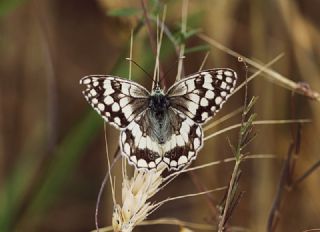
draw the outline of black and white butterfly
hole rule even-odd
[[[187,77],[177,82],[165,92],[157,85],[151,93],[142,86],[132,81],[109,75],[92,75],[86,76],[80,80],[80,84],[87,85],[83,93],[86,99],[97,112],[102,116],[104,120],[121,130],[120,141],[121,152],[127,157],[129,162],[139,168],[153,169],[163,162],[167,165],[169,169],[178,169],[188,164],[196,158],[197,153],[202,146],[203,142],[203,133],[201,125],[210,119],[222,106],[234,89],[236,83],[237,75],[232,69],[211,69],[198,72]]]

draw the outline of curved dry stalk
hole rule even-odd
[[[205,41],[211,45],[227,53],[232,56],[237,57],[243,57],[246,62],[252,66],[258,69],[263,70],[264,73],[268,74],[268,77],[272,78],[273,81],[277,84],[285,88],[305,96],[317,101],[320,102],[320,94],[309,87],[301,83],[297,83],[284,76],[273,70],[268,68],[264,70],[263,65],[260,64],[254,61],[253,60],[243,56],[240,54],[226,47],[220,43],[208,36],[202,33],[201,33],[197,36],[201,39]]]
[[[248,83],[256,77],[262,73],[266,70],[267,70],[267,68],[271,66],[281,58],[284,56],[284,53],[282,53],[280,54],[272,60],[266,64],[267,65],[262,66],[262,68],[257,71],[252,75],[245,81],[240,84],[231,94],[230,97],[236,93]]]
[[[209,51],[207,52],[206,53],[202,62],[198,70],[199,73],[203,68],[205,64],[210,53]]]
[[[130,55],[129,59],[132,60],[133,56],[132,58],[133,54],[133,30],[131,30],[130,41]],[[129,74],[128,79],[131,80],[132,78],[132,62],[129,62]]]
[[[261,120],[253,121],[252,125],[262,125],[279,124],[283,124],[300,123],[309,123],[312,121],[309,119],[298,119],[296,120]],[[205,137],[204,140],[205,141],[214,137],[216,137],[216,136],[231,130],[234,129],[241,127],[241,123],[227,127],[212,134]]]
[[[200,169],[217,165],[224,163],[227,163],[232,162],[236,160],[234,157],[230,157],[222,160],[215,161],[200,165],[191,168],[187,168],[171,174],[169,175],[165,178],[164,179],[165,182],[174,177],[183,173]],[[244,160],[249,159],[272,159],[276,158],[276,156],[272,154],[255,154],[253,155],[246,156],[242,159]]]
[[[243,107],[242,106],[240,107],[226,115],[218,119],[214,120],[214,121],[203,128],[203,131],[206,131],[213,128],[214,127],[227,120],[237,115],[243,111]]]
[[[154,75],[153,77],[154,81],[152,87],[154,89],[156,83],[159,83],[160,77],[160,54],[162,41],[163,37],[164,23],[166,16],[166,11],[167,9],[165,4],[163,11],[163,13],[161,22],[161,26],[160,28],[159,26],[159,17],[157,17],[157,38],[156,55],[156,61],[154,71]],[[160,29],[160,33],[159,31],[159,27]]]
[[[182,6],[182,22],[181,31],[183,35],[186,33],[187,22],[188,4],[188,0],[184,0]],[[176,81],[180,80],[182,74],[183,64],[183,59],[179,59],[178,65],[178,69],[176,79]],[[181,43],[179,50],[179,57],[183,57],[184,56],[185,48],[185,42]]]
[[[198,196],[210,193],[219,191],[224,190],[228,187],[225,186],[224,187],[220,187],[213,189],[201,192],[189,194],[179,196],[166,199],[162,201],[157,203],[158,204],[155,204],[156,207],[160,206],[168,202],[176,200],[181,199],[197,196]]]

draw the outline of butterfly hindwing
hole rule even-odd
[[[169,97],[171,106],[186,115],[195,122],[201,124],[206,121],[219,111],[222,106],[234,89],[236,83],[237,73],[230,69],[212,69],[210,70],[206,70],[190,75],[176,83],[167,91],[167,96]]]
[[[134,120],[130,123],[126,129],[121,132],[120,139],[120,143],[122,152],[127,156],[129,162],[134,165],[138,168],[146,168],[151,169],[156,167],[162,160],[162,152],[161,145],[155,139],[151,137],[151,133],[155,125],[149,125],[149,120],[148,116],[147,111],[144,111]]]
[[[80,80],[80,84],[84,84],[87,88],[82,92],[89,103],[104,119],[106,121],[118,128],[126,128],[132,120],[144,110],[147,108],[149,93],[144,87],[134,82],[117,77],[106,75],[91,75],[85,77]]]
[[[196,158],[197,152],[202,146],[203,142],[203,134],[201,126],[197,124],[192,120],[188,117],[177,111],[171,108],[172,115],[171,117],[172,133],[171,137],[167,140],[163,146],[163,162],[167,164],[170,169],[179,169],[184,166],[188,164]]]
[[[130,163],[135,165],[138,168],[145,168],[149,169],[156,168],[159,163],[163,162],[171,169],[178,169],[186,165],[196,158],[197,151],[202,147],[202,131],[201,126],[195,123],[189,118],[171,108],[168,111],[169,126],[168,127],[168,135],[163,143],[159,143],[153,134],[157,132],[156,126],[149,122],[153,121],[148,112],[148,110],[142,113],[133,121],[129,125],[126,129],[121,132],[120,141],[122,152],[127,156]]]

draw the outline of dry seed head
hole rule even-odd
[[[180,232],[192,232],[194,231],[186,227],[181,227],[179,231]]]
[[[123,180],[122,187],[122,207],[118,204],[115,205],[113,214],[112,223],[114,231],[119,232],[128,232],[132,231],[135,226],[144,220],[148,215],[155,207],[152,203],[148,201],[151,197],[159,191],[159,186],[163,183],[163,179],[161,175],[164,169],[162,167],[157,170],[134,170],[134,176],[130,179],[125,175]]]

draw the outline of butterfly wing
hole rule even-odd
[[[178,110],[186,115],[195,122],[202,124],[212,117],[222,106],[234,89],[236,82],[237,76],[236,72],[230,69],[209,69],[211,70],[206,70],[190,75],[174,84],[171,88],[169,88],[166,94],[170,100],[170,103],[172,107]]]
[[[138,168],[146,168],[151,169],[156,167],[162,160],[162,155],[161,146],[156,140],[151,137],[151,133],[152,129],[150,123],[147,110],[143,112],[129,124],[127,128],[121,132],[120,138],[120,142],[122,153],[126,155],[128,159],[129,163],[134,165]]]
[[[170,108],[167,115],[168,121],[167,127],[164,131],[166,140],[161,144],[154,135],[158,132],[149,113],[151,110],[146,110],[130,123],[128,127],[121,132],[120,141],[122,151],[128,158],[129,162],[139,168],[143,168],[152,169],[157,167],[162,161],[171,169],[178,169],[186,165],[194,159],[196,158],[197,150],[202,146],[202,130],[200,126],[181,113]]]
[[[86,85],[86,89],[83,91],[83,95],[92,107],[102,116],[104,120],[121,129],[127,127],[131,121],[148,107],[148,102],[149,92],[142,86],[134,82],[117,77],[106,75],[89,75],[91,76],[86,76],[80,80],[80,84]]]
[[[172,130],[172,134],[170,138],[166,142],[163,146],[163,162],[167,164],[170,169],[179,169],[184,166],[189,164],[193,160],[196,158],[197,152],[202,146],[203,142],[203,134],[202,129],[200,125],[196,123],[188,117],[172,108],[169,111]]]

